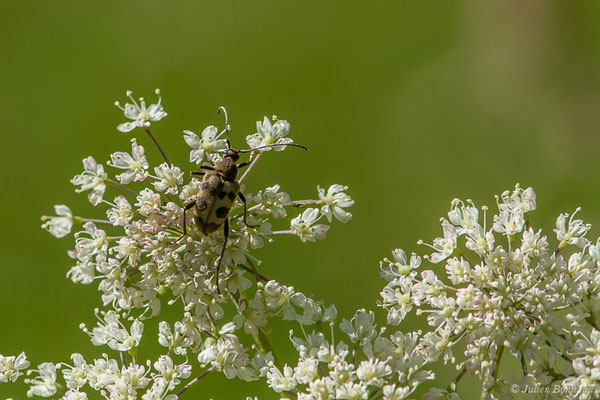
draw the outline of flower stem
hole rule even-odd
[[[270,279],[266,277],[259,273],[258,272],[254,266],[252,264],[252,268],[250,268],[244,265],[239,265],[239,267],[247,271],[255,276],[257,280],[258,282],[258,280],[266,282],[270,281]]]
[[[460,371],[459,373],[454,379],[447,387],[447,391],[452,392],[456,392],[456,387],[458,383],[466,373],[466,369],[464,366]]]
[[[207,375],[213,369],[209,369],[204,372],[192,380],[176,393],[177,396],[179,396],[189,389],[191,387],[196,384],[196,383]]]
[[[295,207],[301,207],[309,205],[322,205],[322,204],[321,200],[298,200],[296,201],[292,201],[291,204],[292,205]]]
[[[272,232],[272,235],[293,235],[294,233],[293,231],[289,230],[284,230],[280,231],[276,231]]]
[[[130,189],[119,183],[111,179],[107,179],[107,182],[110,184],[123,190],[129,194],[135,197],[137,197],[137,193],[136,193]]]
[[[109,225],[113,225],[113,223],[107,220],[97,219],[88,218],[76,217],[78,221],[81,221],[81,223],[91,222],[95,224],[102,224]],[[76,220],[74,217],[74,221]]]
[[[260,152],[254,159],[247,169],[238,181],[241,184],[247,177],[253,169],[258,161],[259,161],[263,154],[263,152]]]
[[[171,164],[162,148],[153,134],[149,128],[144,128],[144,130],[148,135],[154,143],[158,149],[162,156],[165,162],[170,165]]]

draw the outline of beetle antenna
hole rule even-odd
[[[229,137],[230,126],[228,120],[228,114],[226,109],[224,106],[220,106],[218,110],[218,114],[220,114],[222,110],[225,118],[225,127],[224,131],[226,134],[226,138],[227,148],[231,150],[231,147]]]
[[[275,144],[260,146],[255,148],[243,150],[239,150],[236,152],[242,153],[246,153],[265,148],[275,147],[284,146],[292,146],[301,148],[307,151],[309,151],[309,149],[305,146],[293,143],[284,143],[282,144]]]

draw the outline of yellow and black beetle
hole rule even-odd
[[[228,117],[225,108],[221,107],[218,112],[223,111],[225,118],[225,128],[227,149],[222,159],[213,166],[203,165],[198,167],[207,171],[192,171],[192,175],[202,177],[201,188],[196,200],[185,205],[183,215],[183,236],[187,234],[186,212],[192,208],[194,215],[194,222],[199,232],[205,235],[209,235],[216,231],[222,226],[224,230],[224,242],[216,268],[216,281],[218,294],[220,292],[219,283],[219,272],[229,236],[229,212],[238,196],[244,206],[243,221],[249,227],[255,227],[247,223],[247,206],[246,199],[240,190],[240,185],[237,179],[239,169],[248,166],[252,161],[235,164],[239,159],[239,153],[247,153],[269,147],[290,146],[300,147],[308,151],[306,147],[292,143],[266,145],[246,150],[235,150],[231,148],[229,137],[229,130]]]

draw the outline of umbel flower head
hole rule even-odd
[[[96,326],[82,323],[80,327],[90,338],[92,345],[104,347],[111,354],[89,361],[80,353],[74,354],[71,363],[44,363],[28,373],[37,375],[29,380],[31,396],[61,396],[65,399],[81,399],[93,390],[110,399],[140,398],[174,400],[186,389],[193,370],[202,376],[211,371],[223,373],[229,379],[256,380],[262,377],[277,383],[277,388],[290,388],[296,383],[291,366],[279,373],[267,339],[269,319],[278,318],[306,325],[333,322],[336,310],[265,277],[259,270],[260,261],[253,255],[253,251],[275,241],[279,235],[295,235],[303,242],[324,239],[334,216],[345,223],[351,218],[347,208],[354,204],[343,185],[334,185],[325,192],[318,186],[313,199],[292,200],[280,185],[265,187],[247,178],[268,147],[250,153],[248,171],[238,177],[246,196],[230,198],[232,208],[224,215],[219,208],[212,211],[228,222],[211,234],[203,234],[193,221],[200,196],[222,200],[202,176],[185,174],[184,170],[211,171],[228,149],[229,124],[221,131],[214,125],[205,128],[200,137],[191,131],[183,131],[183,141],[190,147],[189,164],[178,166],[170,162],[148,127],[166,116],[160,101],[147,107],[143,99],[136,100],[127,92],[131,102],[120,108],[131,121],[118,125],[118,131],[128,132],[140,127],[151,138],[164,162],[156,162],[157,152],[147,150],[136,137],[131,139],[131,150],[114,151],[108,159],[100,163],[90,156],[83,160],[84,171],[72,178],[78,192],[87,192],[90,203],[104,210],[105,217],[89,218],[75,215],[66,205],[56,206],[56,216],[44,217],[43,227],[56,237],[65,237],[74,229],[75,247],[68,253],[73,261],[67,275],[74,283],[97,284],[103,307],[95,310]],[[275,150],[281,151],[293,140],[288,137],[290,125],[287,121],[266,119],[257,123],[257,131],[246,136],[249,147],[278,145]],[[179,309],[180,319],[161,319],[156,337],[166,352],[153,361],[138,360],[136,356],[147,332],[144,328],[148,319],[160,317],[168,307]],[[15,380],[25,363],[14,363],[13,369],[5,368],[6,379]],[[308,380],[311,361],[306,361],[303,380]],[[217,170],[211,175],[218,180],[225,177]]]

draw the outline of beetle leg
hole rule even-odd
[[[201,176],[205,175],[205,172],[199,171],[194,171],[190,172],[191,175],[196,176]]]
[[[220,296],[222,294],[221,293],[219,285],[219,278],[220,268],[224,255],[228,239],[229,233],[229,220],[227,217],[224,222],[224,241],[223,245],[217,266],[216,267],[216,278],[217,292]]]
[[[253,161],[245,161],[247,162],[243,162],[237,165],[237,168],[240,169],[245,167],[249,165]]]
[[[183,229],[183,235],[177,240],[180,240],[187,235],[187,228],[186,215],[186,211],[191,210],[189,209],[193,208],[196,203],[196,200],[185,205],[184,210],[182,214],[182,218],[183,222],[182,221]]]
[[[260,226],[258,225],[252,225],[247,222],[247,204],[245,196],[240,192],[238,192],[238,196],[242,202],[244,207],[243,220],[246,226],[252,228]]]

